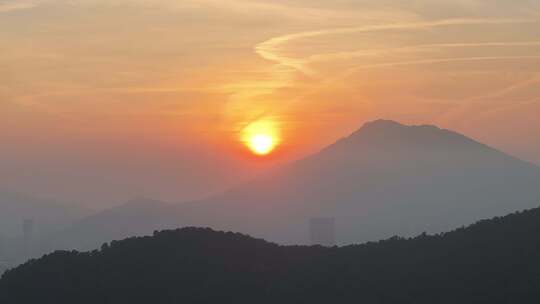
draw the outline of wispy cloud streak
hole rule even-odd
[[[0,1],[0,13],[4,13],[21,10],[31,9],[36,7],[39,6],[39,2],[35,1],[6,1],[4,2]]]
[[[314,38],[322,36],[331,35],[352,33],[371,32],[393,30],[412,30],[447,26],[470,25],[493,24],[509,24],[532,23],[538,22],[536,20],[524,19],[449,19],[429,22],[419,22],[373,25],[319,30],[313,31],[309,31],[286,35],[275,37],[265,41],[255,46],[255,52],[263,58],[294,69],[303,72],[309,73],[310,70],[305,66],[305,62],[301,59],[284,56],[280,54],[281,49],[288,43],[301,39]]]

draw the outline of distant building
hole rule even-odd
[[[0,236],[0,262],[6,255],[6,246],[4,237],[1,234]]]
[[[325,217],[323,218],[314,218],[310,219],[309,224],[310,240],[312,245],[319,245],[331,247],[336,245],[335,224],[335,218]]]
[[[6,246],[4,237],[1,234],[0,237],[0,277],[4,271],[5,272],[8,269],[10,264],[7,258]]]
[[[33,243],[34,225],[34,221],[31,219],[24,219],[23,222],[23,257],[26,259],[30,257],[31,257],[33,249]]]

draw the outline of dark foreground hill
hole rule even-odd
[[[208,229],[190,228],[158,232],[152,236],[131,238],[104,245],[101,250],[90,252],[57,252],[27,263],[6,273],[0,281],[0,303],[56,303],[252,303],[465,303],[540,303],[540,208],[499,218],[482,221],[469,227],[434,236],[421,235],[411,239],[393,238],[375,243],[331,248],[299,246],[280,246],[240,234],[219,232]]]

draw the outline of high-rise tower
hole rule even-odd
[[[335,226],[335,218],[325,217],[323,218],[313,218],[309,220],[310,239],[312,245],[319,245],[331,247],[336,245]]]
[[[31,257],[33,249],[32,247],[34,230],[34,221],[31,219],[24,219],[23,222],[23,255],[24,259]]]

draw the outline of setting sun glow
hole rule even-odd
[[[279,143],[279,138],[276,123],[272,121],[266,120],[258,121],[249,124],[242,132],[242,140],[247,147],[255,154],[261,156],[270,154],[276,147]]]
[[[268,154],[274,149],[275,145],[274,140],[271,136],[263,134],[259,134],[252,137],[249,142],[249,148],[255,153],[259,155],[264,155]]]

